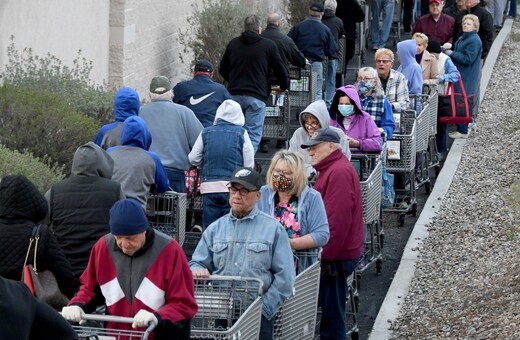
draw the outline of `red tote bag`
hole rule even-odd
[[[446,90],[446,94],[443,95],[439,94],[438,99],[438,110],[439,122],[442,124],[466,124],[470,123],[474,120],[471,115],[471,111],[474,97],[473,95],[467,95],[465,89],[462,78],[459,73],[459,82],[461,90],[461,94],[455,92],[453,83],[448,83]]]

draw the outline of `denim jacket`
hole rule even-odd
[[[230,213],[217,220],[206,229],[193,254],[190,266],[192,270],[205,268],[214,275],[252,277],[259,278],[263,283],[263,304],[262,313],[268,319],[272,319],[281,305],[293,292],[295,273],[291,250],[288,237],[282,226],[272,217],[262,212],[255,207],[249,214],[242,219],[238,219]]]

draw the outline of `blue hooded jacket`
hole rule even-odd
[[[415,39],[410,39],[398,43],[397,46],[398,53],[399,55],[400,65],[397,71],[401,72],[405,77],[407,79],[408,83],[409,94],[422,94],[422,86],[423,82],[422,71],[420,66],[416,61],[415,57],[417,50],[417,45]]]
[[[94,141],[94,143],[106,150],[110,147],[122,144],[121,143],[121,131],[123,122],[129,117],[134,116],[138,116],[140,107],[140,101],[138,93],[130,87],[124,87],[117,92],[114,98],[115,122],[103,126],[99,131]]]

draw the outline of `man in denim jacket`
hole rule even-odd
[[[258,210],[255,206],[261,195],[259,191],[262,184],[260,175],[254,170],[250,168],[239,168],[232,174],[229,185],[231,212],[210,225],[205,231],[193,254],[190,265],[195,279],[207,277],[211,274],[230,276],[255,277],[261,279],[263,283],[263,302],[260,339],[273,339],[273,333],[274,317],[282,302],[292,294],[295,277],[293,258],[287,234],[279,222],[272,217]]]

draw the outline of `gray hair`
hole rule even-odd
[[[158,94],[150,92],[150,98],[152,101],[157,100],[172,100],[174,96],[172,90],[168,91],[164,92],[166,93]]]
[[[329,9],[330,10],[335,11],[337,7],[337,1],[335,0],[325,0],[324,4],[324,8],[325,10]]]
[[[267,20],[267,24],[272,24],[276,25],[281,21],[281,17],[279,13],[274,12],[269,14],[268,15]]]
[[[254,15],[249,15],[251,16],[247,16],[244,20],[244,31],[248,31],[259,32],[261,28],[260,20],[258,16]]]
[[[381,81],[379,77],[376,69],[372,67],[362,67],[364,68],[360,68],[358,72],[358,77],[361,72],[365,72],[369,74],[371,78],[372,78],[377,81],[376,82],[375,97],[379,97],[385,94],[383,90]]]

